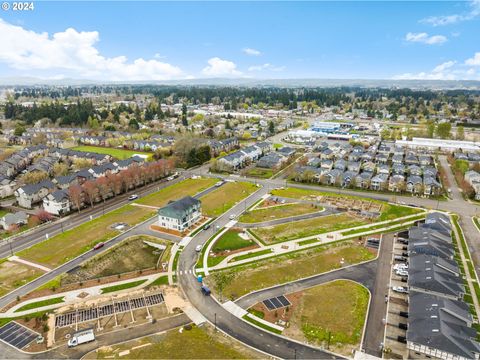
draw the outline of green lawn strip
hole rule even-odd
[[[258,200],[257,201],[247,208],[247,211],[251,210],[253,207],[260,203],[264,201],[264,199],[262,198]]]
[[[474,223],[476,226],[478,231],[480,231],[480,222],[478,218],[474,217],[472,218]]]
[[[129,204],[110,212],[95,219],[84,223],[78,227],[68,230],[49,239],[41,242],[17,253],[19,257],[46,265],[54,268],[92,249],[95,244],[102,242],[106,242],[121,232],[110,227],[117,222],[125,222],[131,226],[135,225],[152,217],[156,213],[151,209],[130,205]]]
[[[402,223],[408,222],[417,221],[425,218],[426,214],[421,215],[417,216],[407,219],[399,220],[382,224],[375,225],[359,229],[355,229],[344,232],[342,232],[342,235],[345,236],[361,233],[383,228],[388,226],[389,227],[404,224]]]
[[[247,310],[248,312],[257,317],[261,319],[264,319],[265,313],[263,311],[257,310],[253,308],[251,308]]]
[[[250,317],[247,314],[242,317],[242,318],[247,321],[261,328],[273,333],[280,334],[283,332],[279,330],[269,326]]]
[[[254,252],[250,252],[246,254],[235,257],[230,260],[232,262],[240,261],[246,259],[263,255],[268,254],[272,252],[272,249],[265,249],[260,251]]]
[[[40,301],[30,303],[23,306],[15,310],[15,312],[20,312],[34,309],[38,308],[57,304],[65,302],[64,301],[64,297],[62,296],[63,297],[59,297],[47,299]]]
[[[460,239],[460,245],[462,248],[464,255],[465,256],[468,269],[470,276],[473,280],[477,279],[475,270],[470,255],[467,245],[462,232],[459,224],[458,223],[458,217],[459,216],[456,215],[452,216],[452,217],[454,225],[459,235]],[[480,297],[479,300],[480,302]]]
[[[219,181],[218,179],[208,178],[192,179],[190,178],[164,188],[156,192],[143,197],[136,201],[139,204],[161,207],[165,205],[170,201],[174,201],[186,196],[193,196],[209,188]]]
[[[247,182],[227,182],[227,183],[203,196],[199,199],[202,204],[202,213],[207,216],[211,217],[215,217],[219,216],[250,195],[259,189],[258,187],[251,183]]]
[[[226,257],[227,256],[217,256],[213,257],[209,256],[207,260],[207,265],[208,267],[212,267],[217,265],[223,261]]]
[[[133,156],[136,154],[147,155],[147,159],[150,160],[154,157],[152,152],[145,152],[133,150],[120,149],[116,148],[103,147],[91,146],[79,146],[72,148],[72,150],[102,154],[110,155],[115,158],[120,160],[124,160]]]
[[[425,210],[405,206],[388,204],[384,201],[367,198],[359,196],[347,195],[347,194],[331,192],[325,192],[318,190],[313,190],[288,187],[290,188],[275,189],[271,191],[271,195],[297,199],[307,199],[312,196],[325,196],[346,198],[364,201],[367,201],[383,205],[383,210],[379,220],[383,221],[415,214]]]
[[[139,280],[135,281],[107,287],[101,289],[102,294],[114,292],[118,291],[135,287],[140,285],[146,282],[148,280],[146,279],[141,279],[143,280]]]
[[[237,250],[254,245],[255,243],[251,240],[246,240],[239,236],[239,231],[229,229],[218,239],[216,241],[211,250],[215,253],[223,252],[228,250],[233,251]]]
[[[324,209],[322,207],[318,206],[313,206],[312,204],[300,203],[289,203],[281,205],[263,208],[258,208],[254,210],[245,212],[239,219],[239,222],[246,223],[255,223],[301,215],[318,212]]]
[[[168,285],[168,275],[163,275],[161,276],[160,276],[148,285],[147,288],[149,288],[155,286],[164,285]]]
[[[175,256],[173,260],[173,264],[172,269],[175,273],[176,270],[178,265],[178,261],[181,253],[182,252],[179,248],[175,254]]]
[[[33,313],[26,315],[16,317],[6,318],[0,318],[0,328],[12,321],[19,320],[17,319],[21,319],[25,320],[26,318],[31,319],[46,317],[44,316],[49,313],[52,310],[47,310],[45,311],[41,311],[34,313]]]
[[[274,142],[273,147],[275,150],[278,149],[282,148],[283,146],[283,144],[279,143],[275,143]]]
[[[64,274],[56,276],[54,279],[53,279],[47,282],[38,288],[37,290],[42,290],[47,289],[55,291],[56,289],[60,288],[61,284],[62,278],[64,275]]]
[[[366,220],[356,218],[344,213],[329,215],[318,218],[309,219],[296,221],[291,223],[286,223],[273,226],[250,229],[250,232],[254,234],[268,245],[306,237],[313,236],[325,233],[368,224]]]

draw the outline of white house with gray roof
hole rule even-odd
[[[201,216],[201,202],[193,197],[187,196],[179,200],[171,202],[158,210],[158,225],[161,227],[178,231],[183,232],[199,220]]]

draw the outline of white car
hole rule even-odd
[[[396,292],[401,293],[407,294],[408,292],[407,288],[399,286],[395,286],[391,288],[393,289],[392,290]]]
[[[138,199],[138,195],[137,194],[133,194],[129,196],[128,199],[130,201]]]
[[[202,249],[202,245],[197,245],[195,249],[196,252],[200,252]]]
[[[234,220],[236,217],[236,215],[235,214],[231,214],[229,217],[230,220]]]
[[[403,263],[399,264],[395,264],[393,268],[396,270],[403,270],[407,271],[408,269],[408,265]]]
[[[397,270],[395,273],[400,276],[408,277],[408,272],[403,270]]]

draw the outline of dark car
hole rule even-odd
[[[201,285],[201,289],[202,293],[206,296],[209,296],[211,293],[211,291],[207,286],[203,285],[202,287]]]

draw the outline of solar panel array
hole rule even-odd
[[[85,309],[82,309],[61,314],[56,316],[55,325],[58,328],[74,325],[74,324],[86,322],[113,315],[115,313],[122,313],[162,303],[164,300],[162,293],[158,293],[126,300],[114,301],[111,303]]]
[[[287,298],[282,295],[280,296],[268,299],[263,301],[264,305],[271,311],[276,309],[288,306],[291,304]]]
[[[23,348],[39,336],[39,334],[34,332],[27,328],[15,322],[11,322],[0,328],[0,340],[1,340],[19,349]]]

